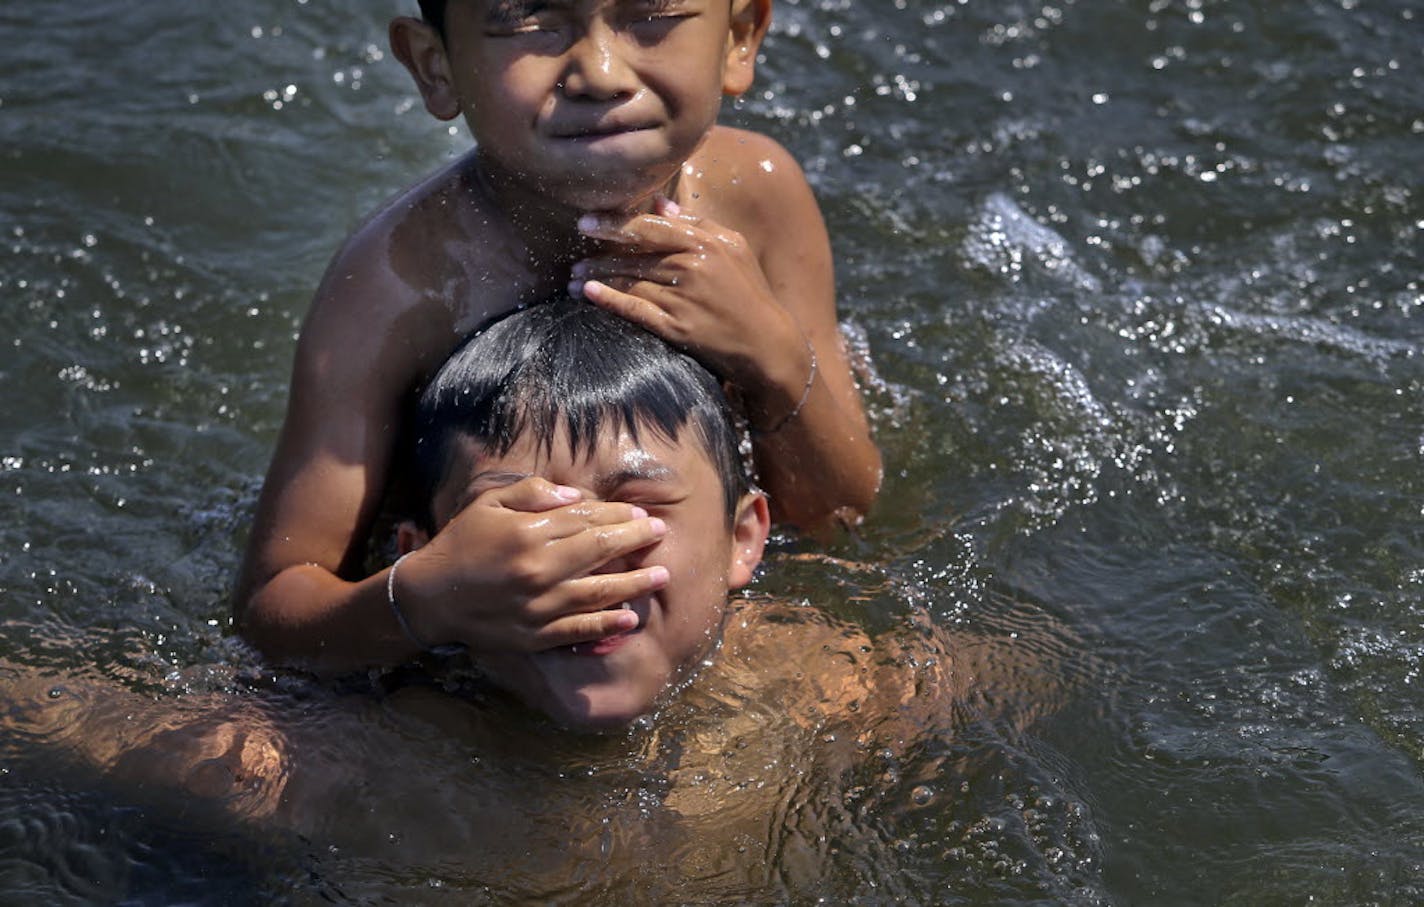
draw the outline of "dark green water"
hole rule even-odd
[[[776,865],[751,900],[1028,904],[1410,904],[1424,901],[1424,346],[1424,10],[1411,0],[968,2],[781,0],[756,89],[727,118],[778,137],[806,164],[836,242],[843,314],[875,364],[869,397],[888,472],[880,508],[861,535],[808,562],[809,543],[781,539],[759,588],[891,634],[915,618],[1025,641],[1076,684],[1063,706],[1022,733],[939,740],[890,775],[868,761],[855,780],[879,791],[812,869]],[[14,665],[89,677],[169,701],[219,691],[254,660],[230,635],[226,591],[282,410],[295,331],[326,258],[362,214],[466,144],[426,117],[383,45],[389,6],[375,2],[206,4],[7,1],[0,10],[0,285],[6,355],[0,361],[0,657]],[[499,886],[447,854],[434,864],[372,850],[338,857],[320,840],[276,836],[258,852],[246,838],[143,815],[118,792],[90,791],[23,745],[0,750],[0,900],[27,903],[377,903],[498,899]],[[626,902],[640,890],[592,879],[583,890]],[[929,805],[906,806],[910,777],[936,791]],[[731,896],[689,885],[674,897],[695,902]]]

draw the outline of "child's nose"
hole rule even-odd
[[[614,29],[605,22],[594,21],[566,51],[567,69],[562,83],[565,94],[576,97],[580,96],[606,100],[634,92],[636,88],[631,71],[619,54],[618,37]]]

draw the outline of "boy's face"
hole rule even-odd
[[[423,57],[396,42],[397,51],[420,83],[429,109],[442,118],[465,116],[490,173],[560,204],[584,211],[629,208],[665,187],[714,124],[723,94],[745,91],[769,11],[768,0],[584,0],[448,0],[444,41]]]
[[[621,727],[651,710],[661,697],[698,666],[717,643],[728,591],[748,583],[760,558],[769,522],[763,496],[747,494],[729,521],[719,475],[690,427],[672,444],[645,430],[637,442],[626,433],[604,436],[590,457],[573,457],[561,432],[549,454],[531,440],[522,438],[506,456],[486,456],[482,447],[470,439],[457,439],[448,473],[432,501],[432,515],[439,526],[481,494],[533,475],[580,489],[587,499],[634,503],[667,523],[668,533],[655,545],[606,564],[598,572],[617,572],[660,565],[668,569],[670,579],[663,589],[627,602],[641,622],[634,631],[597,642],[530,654],[492,654],[479,657],[493,680],[564,725],[584,728]]]

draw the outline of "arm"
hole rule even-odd
[[[360,572],[364,544],[382,497],[398,437],[402,404],[416,380],[452,345],[454,333],[440,305],[424,304],[398,279],[366,264],[380,257],[346,255],[333,268],[318,295],[299,342],[288,413],[259,503],[236,593],[235,610],[239,630],[268,656],[325,670],[344,670],[408,659],[421,649],[398,624],[388,598],[389,569],[364,577]],[[482,496],[461,512],[401,568],[396,594],[402,611],[423,642],[530,651],[599,638],[626,629],[627,613],[598,610],[656,585],[648,570],[589,576],[594,567],[655,541],[655,523],[626,505],[585,503],[547,482],[532,480]]]
[[[854,523],[872,505],[881,479],[880,455],[872,440],[836,320],[833,271],[828,237],[815,200],[799,168],[785,151],[768,139],[739,132],[735,152],[743,163],[726,183],[715,216],[741,227],[741,233],[705,215],[664,202],[652,216],[586,218],[581,227],[589,235],[607,242],[614,251],[582,262],[575,267],[575,288],[592,301],[637,322],[697,356],[736,389],[754,429],[757,467],[778,518],[817,530],[837,520]]]
[[[782,353],[762,361],[761,393],[747,400],[754,426],[780,427],[769,433],[753,433],[756,465],[780,517],[812,530],[832,520],[855,524],[873,504],[882,478],[881,458],[869,432],[859,390],[853,379],[837,317],[833,264],[829,238],[818,206],[796,161],[780,146],[764,138],[758,156],[773,163],[764,184],[745,194],[756,207],[748,223],[760,228],[754,240],[760,262],[773,295],[790,314],[814,352],[817,373],[807,392],[808,357],[796,354],[797,338],[783,342]],[[794,416],[788,417],[805,393],[805,404]]]
[[[336,670],[397,661],[415,654],[415,646],[405,638],[388,607],[383,575],[357,577],[365,541],[381,499],[397,440],[401,402],[430,362],[414,351],[449,346],[429,317],[416,318],[422,312],[412,289],[390,273],[367,264],[374,260],[358,241],[336,260],[319,290],[298,343],[287,413],[257,508],[235,595],[235,615],[240,632],[269,656]]]

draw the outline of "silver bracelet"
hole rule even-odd
[[[752,434],[758,436],[767,436],[778,432],[799,415],[808,400],[818,373],[818,359],[814,346],[806,339],[806,343],[811,359],[809,372],[800,398],[793,410],[786,414],[773,428],[762,430],[752,428]]]
[[[424,652],[431,648],[416,635],[396,601],[395,592],[395,581],[397,569],[402,562],[415,552],[411,551],[398,557],[390,567],[386,583],[388,603],[393,614],[399,626],[407,638]]]

